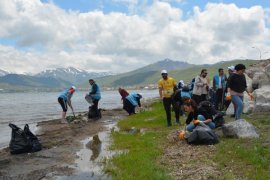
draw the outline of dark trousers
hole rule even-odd
[[[167,125],[170,126],[172,125],[171,120],[171,107],[173,104],[173,102],[172,98],[163,98],[163,105],[166,113],[167,121]],[[179,113],[180,109],[178,107],[177,109],[175,105],[174,104],[174,109],[175,113],[176,123],[179,123]]]
[[[99,100],[94,99],[93,102],[93,104],[91,108],[93,108],[93,111],[97,112],[98,110],[98,104]]]
[[[135,114],[135,106],[133,106],[130,102],[130,101],[125,98],[123,101],[123,109],[127,111],[129,114],[129,115],[134,114]]]
[[[200,102],[208,100],[207,99],[207,95],[206,94],[198,95],[193,94],[192,97],[192,99],[196,102],[197,106]]]
[[[224,90],[222,89],[217,89],[216,91],[215,106],[216,110],[222,110],[223,108],[223,104],[224,94]]]

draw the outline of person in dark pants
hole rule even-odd
[[[207,74],[207,69],[202,69],[200,75],[196,76],[192,93],[192,98],[198,105],[201,101],[205,101],[208,93],[209,88],[207,79],[206,78],[206,77],[208,73]]]
[[[93,79],[89,79],[89,83],[91,87],[90,90],[89,95],[88,93],[85,97],[86,101],[90,104],[91,104],[93,105],[88,108],[91,108],[93,112],[98,115],[99,114],[98,111],[98,103],[101,98],[100,88],[99,87]]]
[[[171,107],[173,103],[173,99],[172,97],[176,88],[176,84],[175,80],[171,77],[169,77],[167,72],[166,70],[162,70],[161,73],[162,79],[160,79],[158,83],[160,99],[162,99],[164,108],[166,112],[167,122],[167,126],[171,126],[172,125],[171,120]],[[174,108],[176,121],[177,124],[180,124],[179,117],[179,108]]]
[[[227,78],[224,74],[224,70],[221,68],[218,69],[218,74],[213,77],[213,88],[215,92],[215,106],[216,110],[223,110],[224,102],[224,96],[226,88],[226,84]]]
[[[61,93],[58,98],[58,101],[61,106],[63,110],[62,115],[61,123],[67,123],[66,116],[67,110],[69,105],[72,110],[73,110],[72,104],[71,103],[71,99],[73,95],[76,90],[76,88],[77,87],[73,86],[68,89],[67,89],[62,92]]]
[[[129,95],[124,98],[123,102],[124,106],[123,109],[127,111],[129,114],[130,115],[135,114],[135,110],[136,106],[142,107],[141,106],[140,99],[143,97],[140,94],[136,93],[130,93]]]

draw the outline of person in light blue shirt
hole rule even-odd
[[[73,112],[73,108],[71,103],[71,99],[73,95],[76,90],[76,88],[77,87],[73,86],[61,92],[58,98],[58,101],[61,106],[63,110],[62,115],[61,123],[67,123],[66,118],[66,114],[68,107],[69,106],[72,110]]]
[[[101,95],[100,88],[93,79],[89,79],[89,83],[91,87],[90,88],[90,92],[85,97],[86,101],[91,105],[89,108],[90,110],[91,108],[95,115],[95,116],[99,116],[98,109],[98,103],[101,98]]]
[[[126,97],[124,98],[123,103],[124,101],[124,105],[123,109],[127,111],[129,114],[130,115],[135,114],[135,109],[137,106],[141,107],[140,99],[143,97],[139,94],[137,93],[131,93]]]

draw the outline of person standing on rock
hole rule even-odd
[[[166,113],[167,121],[167,125],[168,127],[172,125],[171,118],[171,107],[173,104],[173,100],[172,96],[174,95],[174,91],[177,89],[176,86],[176,82],[174,78],[168,76],[168,74],[166,70],[162,70],[161,73],[162,79],[160,79],[158,83],[160,99],[163,101],[163,105]],[[179,117],[179,108],[174,108],[176,121],[177,124],[180,124]]]
[[[207,69],[202,69],[200,75],[196,76],[194,84],[194,86],[192,94],[192,98],[198,105],[201,101],[205,101],[206,100],[209,88],[207,79],[206,78],[206,77],[208,73],[207,74]]]
[[[228,92],[231,96],[232,101],[235,107],[235,120],[237,120],[241,118],[241,115],[243,111],[243,101],[244,91],[246,91],[252,100],[253,98],[253,97],[251,93],[247,91],[247,85],[245,75],[245,69],[246,69],[245,65],[241,64],[237,64],[235,67],[235,71],[237,71],[231,75],[228,82]]]
[[[76,90],[76,88],[77,87],[73,86],[68,89],[67,89],[62,92],[61,93],[58,98],[58,101],[61,106],[63,110],[62,115],[61,123],[67,123],[66,117],[66,113],[69,105],[73,112],[73,108],[71,103],[71,99],[73,95]]]
[[[101,94],[100,89],[98,85],[93,79],[89,79],[89,83],[91,87],[90,88],[90,92],[85,97],[86,101],[91,105],[93,105],[88,108],[92,108],[91,109],[94,113],[94,114],[98,115],[99,114],[98,109],[98,103],[101,98]]]
[[[129,114],[130,115],[135,114],[135,109],[137,106],[141,107],[140,99],[142,98],[142,95],[141,95],[137,93],[131,93],[123,99],[123,109],[127,111]]]

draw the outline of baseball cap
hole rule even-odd
[[[167,74],[167,71],[166,70],[162,70],[161,73],[162,74]]]
[[[76,90],[76,87],[75,86],[71,86],[72,89]]]
[[[232,71],[236,70],[234,69],[236,68],[232,65],[233,66],[229,66],[228,69]]]

